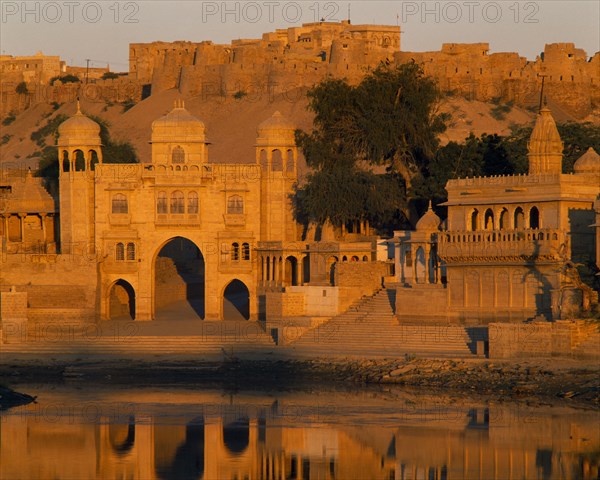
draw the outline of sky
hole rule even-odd
[[[348,18],[348,10],[353,24],[371,23],[401,26],[401,51],[422,51],[439,50],[442,43],[465,43],[486,42],[490,44],[490,53],[515,52],[533,61],[547,43],[572,42],[591,56],[600,49],[600,0],[486,1],[471,0],[457,1],[310,1],[264,0],[254,1],[113,1],[66,0],[62,1],[1,1],[0,50],[5,55],[32,55],[39,51],[49,55],[58,55],[70,65],[84,66],[89,58],[91,67],[104,67],[109,63],[113,71],[128,71],[128,43],[183,40],[196,41],[211,40],[217,43],[226,43],[239,38],[259,38],[263,32],[320,20],[338,21]]]

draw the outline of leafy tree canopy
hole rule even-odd
[[[435,156],[423,170],[423,175],[414,182],[414,195],[424,201],[430,198],[437,204],[448,200],[445,186],[448,180],[467,177],[499,175],[524,174],[528,172],[527,146],[533,126],[514,127],[508,136],[491,135],[483,134],[480,138],[471,134],[462,145],[453,141],[438,149]],[[574,163],[590,146],[600,153],[600,128],[590,123],[567,123],[556,125],[564,145],[563,173],[572,173]]]
[[[437,112],[439,93],[433,80],[424,76],[422,69],[415,62],[394,67],[382,65],[365,77],[360,84],[353,86],[341,79],[326,79],[308,92],[309,108],[315,115],[313,132],[297,132],[296,139],[314,173],[308,176],[306,185],[297,188],[296,217],[321,222],[329,219],[335,226],[353,220],[368,219],[375,226],[397,215],[399,209],[406,209],[408,202],[407,193],[414,179],[421,175],[421,171],[438,148],[438,135],[444,131],[446,116]],[[379,174],[371,171],[377,167],[384,167]]]

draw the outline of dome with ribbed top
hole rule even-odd
[[[185,108],[183,100],[176,100],[174,104],[174,108],[166,115],[156,120],[152,124],[152,142],[170,142],[189,143],[206,142],[206,130],[204,122],[195,117]]]
[[[592,173],[596,174],[600,174],[600,155],[591,147],[589,147],[585,154],[580,157],[574,164],[574,169],[575,173],[580,174]]]
[[[59,125],[58,130],[59,137],[58,142],[58,146],[96,146],[100,145],[100,125],[85,115],[81,112],[79,102],[77,102],[77,113]]]
[[[416,225],[416,230],[419,231],[431,232],[439,230],[441,219],[435,213],[432,208],[431,200],[427,211],[419,220]]]
[[[295,134],[296,126],[282,115],[278,110],[271,117],[259,124],[258,129],[258,136],[257,145],[295,145]]]

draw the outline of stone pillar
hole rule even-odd
[[[281,273],[281,284],[284,285],[285,285],[286,279],[286,260],[283,256],[282,259],[280,263]]]
[[[24,222],[24,218],[28,215],[25,213],[19,213],[18,215],[20,222],[20,239],[21,243],[24,243],[25,241],[25,235]]]
[[[431,277],[433,265],[431,263],[431,246],[428,242],[425,245],[425,283],[431,283]]]
[[[298,259],[297,262],[297,282],[296,280],[297,285],[301,286],[303,283],[303,259],[301,256],[299,261]]]
[[[40,214],[42,226],[43,238],[43,240],[44,246],[47,242],[46,221],[46,214],[42,213],[43,214]]]
[[[0,314],[1,336],[2,343],[10,344],[27,342],[27,325],[28,321],[27,310],[27,292],[17,292],[16,287],[12,286],[9,292],[0,292]]]
[[[6,236],[6,240],[8,243],[9,237],[9,219],[10,215],[4,215],[3,217],[4,233],[5,238]]]

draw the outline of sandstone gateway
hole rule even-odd
[[[572,262],[598,262],[599,231],[600,157],[591,149],[575,163],[575,174],[561,174],[562,144],[549,108],[541,109],[529,143],[529,175],[450,180],[447,186],[449,215],[445,226],[430,208],[412,232],[397,232],[392,242],[396,251],[393,259],[380,253],[381,240],[372,235],[366,222],[336,230],[328,226],[305,231],[293,219],[290,198],[296,174],[298,152],[294,142],[294,127],[277,112],[258,126],[255,161],[244,164],[211,164],[205,125],[187,111],[179,99],[171,112],[151,125],[152,158],[140,164],[117,165],[104,163],[98,125],[79,110],[59,127],[58,152],[60,167],[58,208],[37,178],[30,173],[3,186],[2,257],[2,284],[29,294],[27,314],[30,322],[107,319],[125,315],[140,321],[156,319],[159,309],[185,299],[199,317],[211,320],[223,319],[226,302],[230,300],[244,318],[289,323],[293,317],[323,321],[345,311],[352,303],[386,285],[397,293],[395,315],[400,319],[471,324],[492,321],[520,321],[542,315],[549,320],[570,317],[597,300],[597,293],[577,279]]]

